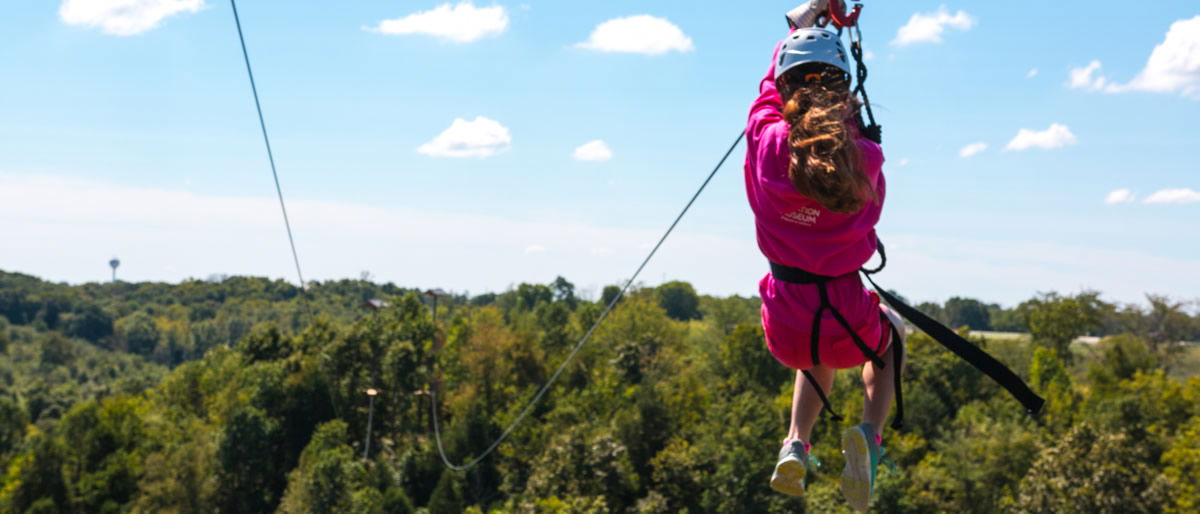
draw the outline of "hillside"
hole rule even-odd
[[[490,456],[468,472],[451,471],[443,465],[434,436],[429,392],[434,392],[447,458],[462,464],[489,446],[563,360],[617,290],[611,286],[599,300],[579,298],[570,282],[522,284],[504,293],[441,298],[435,325],[428,298],[394,285],[351,280],[314,284],[305,292],[284,282],[236,276],[173,284],[54,284],[24,275],[0,272],[0,454],[1,512],[680,512],[846,512],[834,480],[840,471],[839,431],[857,422],[862,400],[856,372],[839,374],[831,399],[846,422],[819,422],[813,443],[827,480],[814,480],[804,500],[773,494],[766,482],[786,427],[792,376],[763,346],[756,298],[700,296],[683,281],[639,288],[624,297],[524,423]],[[1094,293],[1041,295],[1010,310],[963,298],[921,308],[955,326],[1028,333],[1029,338],[978,341],[1021,374],[1048,402],[1041,419],[1031,419],[999,388],[922,334],[913,334],[905,379],[906,427],[884,434],[894,468],[882,467],[874,507],[883,512],[995,511],[1190,512],[1200,506],[1200,382],[1196,374],[1196,350],[1176,341],[1195,340],[1200,323],[1182,304],[1153,296],[1148,307],[1108,305]],[[1085,348],[1070,343],[1085,333],[1101,339]],[[367,306],[373,298],[387,301],[381,309]]]

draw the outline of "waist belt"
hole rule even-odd
[[[771,273],[776,280],[796,284],[821,284],[839,277],[826,276],[815,274],[802,269],[771,262],[770,267]]]

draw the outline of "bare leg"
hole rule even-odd
[[[815,389],[800,371],[797,371],[792,404],[791,423],[787,437],[788,441],[798,439],[810,443],[811,432],[823,406],[823,402]],[[807,371],[813,375],[826,395],[830,394],[836,370],[825,366],[817,366]]]
[[[872,425],[877,434],[881,434],[895,394],[894,383],[894,375],[897,371],[894,365],[894,353],[890,347],[881,357],[885,365],[882,369],[878,369],[871,361],[864,366],[862,376],[865,388],[865,397],[863,413],[863,422]],[[900,332],[901,339],[905,341],[904,325],[901,319],[893,312],[885,307],[881,307],[892,323]]]

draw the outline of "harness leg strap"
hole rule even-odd
[[[823,403],[823,411],[827,412],[834,421],[841,421],[844,419],[834,411],[826,394],[809,371],[807,370],[801,370],[801,372],[808,382],[813,386]]]
[[[827,307],[824,303],[818,308],[814,316],[813,326],[810,332],[810,351],[811,365],[814,366],[820,365],[819,348],[821,322],[823,314]]]
[[[861,337],[853,328],[845,318],[835,309],[831,307],[830,310],[834,317],[838,321],[851,337],[853,341],[866,358],[868,358],[873,364],[881,369],[886,367],[881,357],[864,342]]]

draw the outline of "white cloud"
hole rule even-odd
[[[1082,89],[1095,91],[1104,89],[1108,83],[1107,79],[1101,76],[1092,77],[1101,69],[1101,62],[1097,60],[1093,60],[1085,67],[1074,67],[1069,70],[1069,80],[1066,86],[1076,89]]]
[[[1187,204],[1200,202],[1200,191],[1196,191],[1188,188],[1181,188],[1179,189],[1166,189],[1158,191],[1146,198],[1144,202],[1148,204]]]
[[[943,33],[947,27],[963,31],[969,30],[975,23],[975,19],[964,11],[960,10],[952,15],[942,5],[937,12],[925,14],[918,13],[913,15],[907,24],[900,28],[892,44],[899,46],[906,46],[911,44],[923,42],[934,43],[941,43]]]
[[[616,254],[616,251],[614,249],[605,247],[599,247],[591,249],[591,254],[595,256],[611,256]]]
[[[419,12],[400,18],[383,20],[375,27],[364,27],[365,30],[394,35],[402,35],[417,34],[433,36],[459,43],[469,43],[486,37],[502,34],[507,27],[509,20],[504,6],[476,7],[472,2],[466,1],[453,6],[449,3],[441,5],[431,10]]]
[[[575,160],[586,161],[600,162],[610,160],[613,156],[612,151],[603,140],[594,140],[579,147],[575,150],[573,156]]]
[[[1036,67],[1029,70],[1026,75],[1026,78],[1033,78],[1037,76],[1039,72],[1038,67],[1037,69]]]
[[[910,159],[908,158],[903,158],[899,160],[898,164],[900,167],[904,167],[908,165],[910,163]]]
[[[1118,93],[1133,91],[1143,91],[1163,93],[1179,93],[1185,96],[1200,97],[1200,15],[1190,19],[1178,21],[1172,24],[1162,43],[1156,46],[1143,70],[1128,83],[1122,84],[1097,74],[1102,66],[1099,60],[1093,60],[1087,67],[1071,69],[1067,86],[1073,88]]]
[[[1200,15],[1193,18],[1179,21],[1172,24],[1162,43],[1155,47],[1144,69],[1127,85],[1114,87],[1115,91],[1130,90],[1137,90],[1166,93],[1177,92],[1187,96],[1200,96]]]
[[[544,253],[546,250],[545,246],[537,244],[533,244],[535,245],[530,245],[525,248],[524,254],[529,255]]]
[[[988,147],[987,143],[978,142],[967,145],[961,149],[959,153],[960,157],[967,158],[971,157],[986,150]]]
[[[1026,150],[1031,148],[1052,149],[1077,144],[1077,139],[1067,126],[1054,122],[1049,128],[1043,131],[1037,131],[1022,128],[1006,147],[1007,150]]]
[[[1105,199],[1105,204],[1110,205],[1129,203],[1135,202],[1135,197],[1131,191],[1127,189],[1118,189],[1110,192]]]
[[[688,52],[694,50],[693,41],[678,27],[666,19],[647,15],[637,15],[628,17],[612,19],[602,23],[595,28],[587,41],[575,45],[582,48],[606,52],[640,53],[650,55],[660,55],[671,51]]]
[[[509,149],[512,141],[508,128],[493,120],[478,115],[472,122],[459,118],[455,119],[451,126],[431,141],[418,148],[419,153],[436,157],[488,157]]]
[[[77,25],[100,28],[106,34],[121,36],[135,35],[158,27],[164,18],[184,12],[194,13],[204,7],[204,0],[64,0],[59,9],[59,18],[68,25]]]
[[[863,57],[864,61],[872,61],[875,59],[876,55],[874,52],[867,48],[864,52]]]

